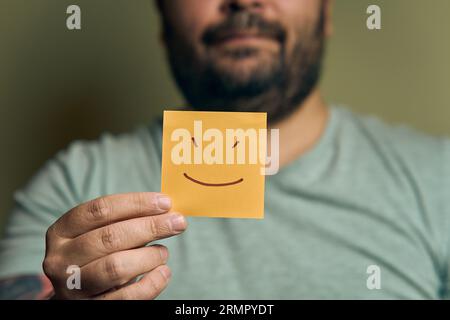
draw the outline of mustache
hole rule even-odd
[[[283,26],[276,22],[271,22],[266,20],[258,14],[252,13],[245,11],[241,11],[230,15],[226,20],[216,25],[209,27],[204,33],[201,40],[207,45],[212,45],[228,38],[240,32],[250,32],[256,36],[264,37],[273,39],[281,43],[284,43],[286,39],[286,32]]]

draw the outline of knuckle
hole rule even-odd
[[[145,202],[143,194],[141,192],[137,192],[132,194],[132,200],[135,206],[135,210],[139,213],[143,212],[144,208],[145,210],[145,206],[144,204]]]
[[[45,242],[46,252],[53,252],[57,249],[64,243],[64,239],[60,236],[59,237],[58,230],[59,226],[58,223],[55,223],[50,226],[47,230],[45,234]]]
[[[154,247],[157,250],[153,250],[153,256],[156,262],[157,261],[158,261],[160,265],[166,263],[168,259],[169,255],[168,248],[162,245],[158,245]]]
[[[54,224],[52,225],[47,229],[45,237],[47,245],[53,240],[55,232],[55,226]]]
[[[153,217],[149,217],[147,220],[147,225],[148,229],[150,232],[152,236],[156,236],[160,234],[161,233],[161,229],[156,221]]]
[[[103,220],[107,220],[110,214],[110,207],[108,204],[108,202],[105,197],[99,197],[89,202],[87,209],[89,215],[94,221]]]
[[[120,299],[125,300],[134,300],[139,299],[135,293],[134,292],[134,291],[129,288],[127,290],[123,290],[123,293],[122,291]]]
[[[151,209],[155,210],[157,209],[159,210],[158,198],[156,193],[151,193],[149,196]]]
[[[117,237],[110,226],[105,226],[101,232],[101,243],[104,248],[109,251],[116,251],[120,246],[120,241],[119,237]]]
[[[158,201],[154,193],[138,192],[133,194],[133,200],[135,204],[137,212],[142,213],[140,214],[158,209]]]
[[[163,290],[164,286],[162,281],[155,276],[152,276],[148,278],[148,285],[150,289],[150,290],[149,294],[153,296],[158,294]]]
[[[44,273],[46,276],[51,277],[53,276],[53,270],[50,261],[49,263],[49,258],[46,257],[43,261],[42,266]]]
[[[110,281],[116,281],[121,280],[123,273],[123,269],[121,261],[117,258],[115,257],[111,257],[107,259],[105,259],[104,266],[104,270],[107,276]]]
[[[60,259],[55,256],[45,256],[44,260],[42,265],[44,273],[49,277],[52,278],[56,277],[59,273],[58,270],[60,270]]]

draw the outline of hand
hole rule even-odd
[[[167,265],[168,251],[166,247],[159,245],[145,246],[148,242],[180,234],[188,227],[185,218],[180,214],[169,212],[171,200],[160,193],[147,193],[133,193],[112,195],[98,198],[75,207],[66,213],[48,229],[46,237],[46,254],[43,263],[43,270],[53,284],[56,299],[152,299],[158,296],[167,285],[172,273]],[[70,274],[66,273],[69,265],[80,266],[81,289],[69,290],[66,283]],[[138,283],[133,281],[138,275],[145,275]]]

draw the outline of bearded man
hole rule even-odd
[[[59,299],[183,299],[271,299],[396,298],[425,299],[449,297],[450,228],[449,195],[450,152],[448,140],[434,138],[407,128],[390,126],[377,119],[354,114],[345,108],[327,105],[321,95],[318,85],[326,39],[332,34],[332,0],[172,0],[157,2],[162,22],[162,36],[173,75],[191,110],[267,112],[269,127],[280,129],[280,173],[266,178],[265,219],[261,221],[232,219],[189,219],[189,229],[184,214],[171,211],[171,198],[158,192],[160,185],[161,123],[157,121],[137,131],[117,136],[105,135],[95,142],[76,142],[48,163],[15,198],[15,204],[0,251],[1,293],[11,298],[52,296]],[[80,266],[81,290],[68,290],[66,283],[68,266]]]

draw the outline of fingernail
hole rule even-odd
[[[171,207],[171,201],[169,197],[165,196],[158,196],[158,207],[163,210],[169,210]]]
[[[170,268],[166,266],[162,266],[160,269],[160,273],[162,274],[164,278],[169,279],[171,276],[171,272]]]
[[[173,215],[175,216],[171,217],[171,226],[173,231],[182,231],[184,230],[186,226],[186,222],[185,218],[181,215]]]
[[[166,248],[162,247],[161,246],[159,250],[161,258],[161,260],[164,262],[162,263],[166,263],[168,258],[168,250]]]

